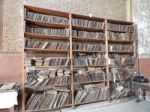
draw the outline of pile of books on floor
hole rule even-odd
[[[26,19],[32,20],[41,21],[49,23],[58,24],[68,24],[68,19],[67,18],[50,15],[40,14],[39,13],[27,12],[26,17]]]
[[[9,91],[13,90],[14,91],[18,91],[19,89],[19,85],[16,83],[0,83],[0,92],[5,91]]]
[[[74,49],[72,50],[77,50],[90,51],[97,51],[102,52],[100,51],[104,52],[105,50],[105,45],[103,44],[94,44],[80,43],[73,43],[72,47]]]
[[[75,26],[87,27],[92,28],[103,29],[104,27],[104,22],[96,21],[87,20],[83,19],[73,19],[72,21],[72,25]]]
[[[75,104],[88,103],[96,101],[99,101],[108,99],[109,94],[109,90],[107,86],[106,88],[104,83],[100,83],[98,84],[93,84],[85,85],[80,87],[75,90]]]
[[[121,33],[109,32],[108,35],[108,39],[111,40],[117,40],[115,41],[119,40],[123,40],[121,41],[128,40],[133,40],[134,39],[133,34],[134,33]]]
[[[70,90],[68,88],[64,87],[54,87],[56,88],[52,88],[42,91],[36,91],[32,93],[28,100],[26,104],[26,109],[29,110],[46,110],[50,109],[57,108],[64,106],[66,106],[70,104]]]
[[[30,39],[26,39],[25,43],[25,47],[28,48],[36,48],[45,49],[60,50],[69,50],[70,44],[68,42],[64,42],[52,41],[46,41],[38,40]]]
[[[84,31],[72,30],[72,36],[74,37],[85,38],[98,39],[105,39],[105,34],[101,32],[90,32]]]
[[[42,69],[36,68],[37,69],[33,68],[29,69],[27,67],[26,73],[26,77],[27,79],[25,84],[28,86],[32,86],[36,87],[41,86],[39,87],[46,86],[60,85],[62,84],[67,85],[65,84],[70,84],[71,79],[70,76],[70,69],[64,68],[65,69],[57,68]]]
[[[131,25],[118,24],[108,23],[108,30],[112,30],[121,31],[128,31],[133,32],[134,31],[134,27]]]
[[[40,34],[48,35],[55,36],[64,36],[68,37],[69,35],[69,29],[61,29],[47,28],[37,26],[33,25],[28,25],[26,28],[26,32]]]

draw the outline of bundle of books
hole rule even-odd
[[[86,103],[92,102],[96,101],[105,100],[107,99],[109,95],[109,90],[107,86],[106,88],[104,83],[100,83],[98,84],[92,84],[82,86],[84,87],[80,86],[82,87],[76,89],[75,94],[75,104]]]
[[[47,28],[37,26],[33,25],[30,25],[26,26],[26,32],[40,34],[48,35],[55,36],[64,36],[68,37],[69,35],[69,29],[61,29]]]
[[[84,31],[72,30],[72,36],[75,37],[86,38],[99,39],[105,39],[105,34],[101,32],[90,32]]]
[[[77,50],[90,51],[99,51],[102,52],[100,51],[104,52],[105,50],[105,45],[103,44],[94,44],[80,43],[73,43],[72,48],[74,49],[72,50]]]
[[[108,23],[108,30],[113,30],[122,31],[126,31],[133,32],[134,31],[134,27],[132,25],[118,24]]]
[[[109,47],[109,51],[112,52],[133,52],[134,50],[134,49],[133,45],[127,45],[117,44],[119,45],[112,44],[111,46],[111,44],[107,47]]]
[[[124,33],[118,33],[112,32],[108,32],[108,39],[111,40],[124,40],[122,41],[127,40],[133,40],[134,39],[133,34],[134,33],[128,33],[130,32]]]
[[[63,17],[61,17],[50,15],[41,14],[33,12],[27,12],[26,17],[26,19],[32,20],[41,21],[49,23],[62,24],[68,24],[68,19]]]
[[[32,94],[28,100],[26,104],[26,109],[29,110],[46,110],[55,108],[65,106],[70,104],[70,90],[68,88],[58,87],[60,88],[56,87],[58,88],[53,88],[43,91],[41,91],[37,92],[39,91],[32,93]]]
[[[70,70],[66,68],[67,69],[61,69],[57,68],[56,70],[56,68],[52,69],[41,69],[35,68],[37,69],[33,68],[35,69],[27,69],[26,74],[27,79],[26,84],[28,86],[35,86],[33,87],[42,86],[50,86],[62,84],[70,84],[70,79],[71,81],[70,74]]]
[[[74,60],[74,65],[77,66],[105,66],[106,65],[106,61],[105,58],[94,58],[82,56],[78,57],[77,56]]]
[[[85,27],[94,28],[103,29],[104,27],[104,22],[96,21],[87,20],[83,19],[72,19],[72,25],[76,26],[80,26]]]
[[[35,48],[46,49],[61,50],[69,50],[70,44],[66,42],[62,42],[50,41],[34,40],[35,39],[26,39],[25,42],[25,47],[28,48]]]

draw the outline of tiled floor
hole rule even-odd
[[[143,101],[139,103],[136,103],[135,99],[131,99],[129,100],[123,99],[125,100],[120,101],[122,100],[118,100],[111,102],[113,103],[108,102],[104,102],[98,103],[89,104],[81,106],[79,106],[74,109],[72,108],[63,109],[59,112],[150,112],[150,102]]]

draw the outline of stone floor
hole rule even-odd
[[[150,112],[150,102],[144,101],[137,103],[136,104],[136,99],[134,98],[131,99],[129,100],[130,99],[126,99],[116,100],[110,103],[111,102],[103,102],[95,103],[79,106],[74,109],[73,108],[69,108],[63,109],[57,112]]]

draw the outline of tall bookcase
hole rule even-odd
[[[112,99],[111,94],[112,79],[110,78],[111,74],[111,58],[113,59],[114,55],[110,57],[111,54],[118,54],[117,57],[118,57],[122,54],[128,54],[136,57],[136,47],[135,39],[127,39],[130,28],[126,27],[122,30],[117,30],[116,26],[112,26],[109,24],[126,25],[130,25],[131,30],[133,26],[133,22],[129,22],[110,20],[102,18],[92,17],[82,15],[74,14],[52,10],[35,7],[31,6],[24,6],[25,12],[25,31],[24,35],[25,39],[24,44],[24,64],[23,87],[23,111],[45,111],[73,106],[90,103]],[[125,51],[129,48],[123,47],[124,51],[115,50],[117,51],[109,51],[114,49],[112,45],[119,45],[121,44],[126,45],[128,44],[133,46],[133,51]],[[120,35],[126,36],[125,39],[119,40],[114,37],[120,34],[110,34],[110,32],[115,33],[123,33]],[[126,58],[124,59],[121,64],[115,66],[120,67],[129,66],[122,64],[126,62]],[[130,33],[134,34],[134,30]],[[110,35],[113,35],[111,40]]]

